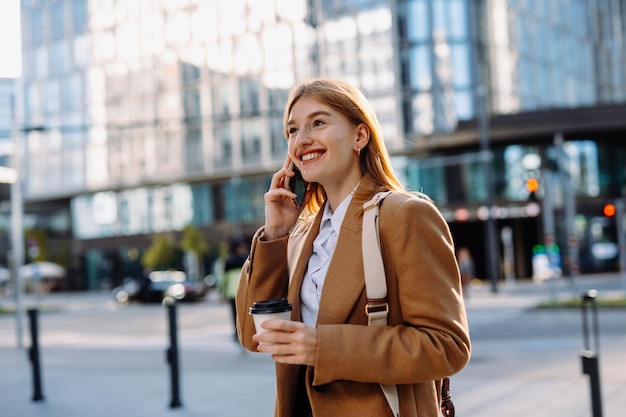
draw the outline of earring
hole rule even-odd
[[[356,156],[359,157],[361,152],[361,149],[359,148],[357,148],[355,152]]]

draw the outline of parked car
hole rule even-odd
[[[52,262],[34,262],[20,266],[19,271],[23,289],[27,293],[35,291],[37,287],[44,292],[60,290],[62,287],[63,281],[66,275],[66,269],[60,265]],[[0,266],[0,287],[7,287],[11,281],[11,271],[7,268]]]
[[[142,302],[160,302],[167,298],[184,301],[196,301],[204,298],[209,291],[209,287],[202,281],[195,280],[187,276],[186,272],[174,270],[166,270],[162,271],[152,271],[146,277],[140,278],[126,278],[121,286],[115,287],[112,291],[113,297],[119,302],[139,301]]]

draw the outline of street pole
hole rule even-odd
[[[15,180],[11,185],[11,224],[12,256],[11,269],[14,282],[14,292],[16,315],[16,335],[18,348],[23,348],[23,333],[24,311],[22,300],[22,283],[20,271],[24,261],[24,242],[23,219],[22,172],[21,168],[22,154],[22,146],[19,126],[21,123],[21,101],[17,99],[21,98],[21,80],[19,77],[15,82],[13,101],[13,110],[12,141],[13,149],[11,157],[11,162],[12,166],[15,171]]]
[[[579,246],[575,223],[576,213],[576,196],[570,173],[568,157],[564,149],[564,139],[562,133],[556,133],[554,140],[554,144],[557,149],[557,165],[559,172],[559,178],[563,187],[564,197],[564,206],[565,222],[567,233],[567,250],[569,262],[569,266],[570,286],[575,290],[577,286],[577,281],[580,274]]]
[[[480,149],[486,192],[486,204],[488,214],[483,225],[483,229],[485,240],[485,259],[492,293],[497,293],[500,276],[500,253],[498,243],[497,229],[494,204],[495,198],[495,180],[493,172],[493,154],[490,143],[490,118],[488,102],[489,98],[489,78],[486,72],[487,66],[484,51],[481,47],[481,38],[479,28],[468,22],[472,30],[473,44],[471,61],[473,69],[474,101],[479,135]],[[469,21],[477,22],[478,6],[474,5],[471,12],[474,16]]]
[[[487,88],[483,83],[479,88],[478,94],[480,103],[479,114],[480,148],[483,155],[483,164],[487,193],[487,198],[486,205],[488,208],[488,215],[484,225],[484,231],[486,236],[488,272],[490,280],[492,293],[498,293],[498,283],[500,278],[499,269],[499,261],[500,257],[497,239],[497,233],[495,220],[494,203],[495,196],[493,166],[493,156],[489,142],[489,123],[486,104],[487,98]]]
[[[626,296],[626,239],[624,223],[625,204],[623,199],[617,199],[615,202],[616,211],[615,218],[617,232],[617,236],[619,252],[619,269],[622,293]]]

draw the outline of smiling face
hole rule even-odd
[[[290,156],[302,173],[305,180],[318,183],[323,186],[330,199],[334,193],[341,197],[347,195],[361,178],[359,159],[355,151],[366,146],[369,136],[369,131],[364,124],[355,124],[340,112],[312,98],[302,97],[292,106],[287,123],[288,143],[288,151]]]

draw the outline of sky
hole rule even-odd
[[[21,44],[20,21],[20,0],[0,0],[0,78],[15,78],[21,76]]]

